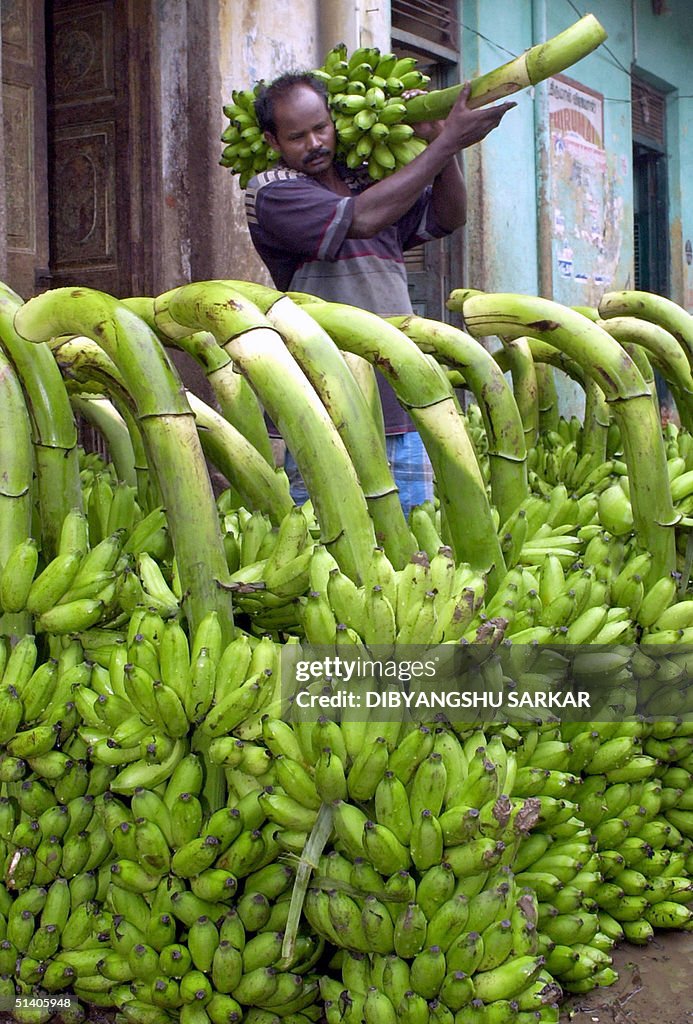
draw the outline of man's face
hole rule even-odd
[[[287,166],[312,176],[318,177],[328,171],[334,158],[336,143],[335,128],[324,99],[309,86],[297,85],[286,96],[274,102],[274,114],[276,133],[266,132],[265,137],[271,147],[279,152]]]

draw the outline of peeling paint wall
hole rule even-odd
[[[152,144],[162,191],[155,251],[154,290],[164,290],[188,280],[237,277],[269,283],[269,277],[250,241],[244,211],[244,195],[233,175],[218,164],[222,146],[220,136],[227,124],[222,108],[234,89],[250,88],[260,79],[270,80],[287,69],[318,67],[329,47],[343,40],[352,49],[359,44],[389,48],[390,0],[243,0],[156,0],[152,3],[155,62],[151,68],[152,89],[155,96]]]
[[[567,304],[596,305],[605,290],[634,288],[634,222],[632,147],[631,69],[667,93],[667,154],[671,298],[693,311],[693,23],[690,0],[666,0],[662,16],[654,15],[650,0],[593,0],[586,8],[600,20],[609,35],[605,45],[564,72],[580,88],[598,94],[604,118],[599,145],[581,155],[559,152],[557,133],[551,131],[549,82],[517,93],[518,108],[508,113],[498,129],[464,155],[471,200],[467,231],[465,283],[485,290],[539,294]],[[573,4],[552,0],[465,0],[462,6],[463,77],[485,73],[536,42],[553,36],[578,20]],[[583,397],[579,388],[557,373],[561,410],[568,415],[581,413]]]
[[[671,297],[693,309],[693,262],[686,262],[685,243],[693,237],[693,23],[690,0],[667,0],[662,16],[655,16],[648,0],[592,0],[589,9],[609,32],[604,45],[564,73],[577,84],[600,95],[603,112],[603,172],[589,177],[580,161],[553,153],[544,83],[516,95],[518,106],[486,140],[466,153],[465,160],[470,191],[470,218],[467,231],[467,284],[487,290],[538,293],[569,303],[595,304],[606,289],[633,287],[633,196],[630,68],[668,92],[667,121],[671,279]],[[466,78],[488,71],[542,38],[553,36],[575,22],[578,16],[570,4],[544,0],[467,0],[463,5],[463,73]],[[570,266],[570,249],[584,255],[584,267]],[[572,223],[566,224],[566,212],[572,203]]]
[[[218,67],[219,101],[219,135],[226,125],[220,108],[231,95],[233,88],[249,88],[259,79],[271,80],[285,70],[318,67],[329,48],[339,42],[346,42],[350,50],[359,45],[389,46],[390,3],[364,0],[274,0],[218,0],[216,29],[218,48],[213,55]],[[217,255],[219,274],[270,283],[268,274],[250,242],[243,207],[243,195],[236,178],[226,170],[219,168],[214,180],[224,239]]]

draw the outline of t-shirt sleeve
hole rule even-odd
[[[266,244],[280,247],[294,255],[315,260],[335,260],[352,222],[354,197],[341,196],[312,182],[300,179],[273,182],[259,189],[255,197],[254,208],[255,226]]]
[[[444,237],[451,232],[441,227],[435,217],[432,201],[432,187],[428,186],[417,201],[397,222],[397,229],[403,252],[433,239]]]

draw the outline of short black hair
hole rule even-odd
[[[283,74],[262,88],[254,103],[254,108],[259,126],[263,132],[268,131],[276,136],[276,123],[274,117],[274,102],[288,94],[293,89],[298,86],[305,85],[312,89],[327,102],[327,89],[325,81],[315,75],[310,71],[291,71]]]

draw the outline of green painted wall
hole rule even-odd
[[[597,0],[574,6],[567,0],[463,0],[461,37],[464,77],[471,77],[495,67],[539,40],[555,35],[579,19],[575,8],[593,13],[609,32],[606,44],[565,72],[576,88],[567,85],[563,93],[547,82],[517,94],[517,108],[509,113],[498,130],[464,156],[470,191],[470,215],[467,232],[467,284],[490,291],[512,291],[541,294],[569,304],[596,303],[605,290],[633,287],[633,193],[630,71],[667,92],[667,150],[669,205],[670,297],[693,310],[693,267],[686,262],[685,242],[693,236],[693,25],[690,0],[666,0],[666,14],[654,16],[650,0]],[[549,106],[563,129],[552,132]],[[556,110],[567,95],[568,112]],[[570,138],[565,135],[566,126],[579,129]]]

